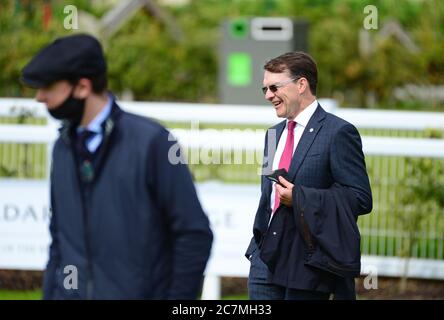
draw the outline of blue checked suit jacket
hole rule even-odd
[[[363,153],[360,135],[353,125],[338,117],[326,112],[319,104],[306,128],[294,153],[288,174],[291,182],[295,185],[293,189],[293,207],[287,207],[281,204],[269,225],[271,211],[270,202],[272,183],[263,175],[261,182],[261,196],[253,227],[253,236],[245,256],[250,256],[254,250],[260,250],[262,258],[269,268],[268,282],[290,288],[326,292],[338,292],[345,297],[354,297],[354,277],[358,275],[360,266],[359,233],[356,223],[359,215],[369,213],[372,209],[372,196]],[[265,142],[264,161],[264,170],[272,165],[278,141],[285,127],[285,120],[268,130]],[[277,139],[268,140],[270,130],[275,130]],[[268,148],[270,141],[275,148]]]

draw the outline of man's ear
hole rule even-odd
[[[74,93],[74,97],[78,99],[85,99],[89,97],[93,92],[92,87],[92,83],[90,79],[86,78],[81,78],[77,83]]]
[[[298,84],[299,93],[301,94],[305,92],[309,89],[309,84],[307,79],[303,77],[304,78],[301,78]]]

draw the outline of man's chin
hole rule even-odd
[[[285,118],[286,117],[285,113],[281,112],[280,113],[277,109],[276,112],[276,116],[279,118]]]

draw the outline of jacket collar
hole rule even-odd
[[[321,129],[323,125],[323,122],[327,114],[325,110],[318,104],[317,108],[315,112],[309,121],[303,133],[301,138],[295,151],[290,165],[289,172],[289,178],[293,181],[303,162],[308,152],[318,133]]]
[[[123,112],[117,104],[113,98],[113,101],[110,114],[104,122],[103,120],[102,126],[104,137],[104,139],[109,136],[114,129],[118,120]],[[77,127],[78,127],[78,123],[74,123],[64,120],[66,121],[62,121],[62,125],[59,131],[61,140],[66,144],[69,145],[71,144]]]
[[[300,140],[296,149],[289,169],[289,173],[290,177],[299,169],[300,165],[313,141],[321,127],[322,127],[322,123],[327,114],[323,108],[318,103],[317,107],[314,113],[311,117],[307,124],[303,134]],[[287,124],[287,120],[284,120],[273,127],[269,130],[275,130],[276,134],[276,139],[269,139],[268,143],[273,143],[274,148],[270,149],[271,153],[268,158],[270,162],[270,166],[273,163],[276,150],[281,136]],[[296,158],[299,159],[297,164]]]

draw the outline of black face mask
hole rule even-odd
[[[73,97],[74,87],[72,91],[67,99],[55,108],[48,110],[51,116],[56,119],[63,120],[67,120],[76,123],[80,122],[84,112],[85,106],[85,99],[78,99]]]

